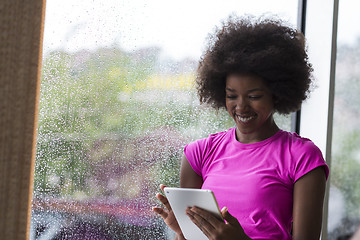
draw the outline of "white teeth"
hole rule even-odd
[[[236,116],[238,117],[236,118],[240,121],[245,123],[255,118],[255,116],[245,117]]]

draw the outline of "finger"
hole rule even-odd
[[[223,207],[221,211],[221,213],[224,219],[231,225],[240,225],[237,219],[231,215],[228,211],[228,208],[227,207]]]
[[[164,193],[164,188],[167,186],[163,184],[160,184],[160,188],[162,192],[163,191]]]
[[[217,226],[222,223],[224,223],[224,221],[223,221],[216,216],[212,213],[196,206],[191,208],[191,211],[193,211],[199,215],[208,222],[215,228]]]
[[[212,225],[199,215],[191,210],[189,207],[186,211],[186,213],[189,217],[192,222],[210,239],[211,233],[214,229]]]
[[[171,211],[172,210],[167,198],[161,194],[158,193],[156,196],[161,203],[165,206],[168,211]]]
[[[157,207],[153,207],[152,209],[156,214],[160,215],[163,219],[167,218],[168,214],[165,210],[164,212],[164,209]]]

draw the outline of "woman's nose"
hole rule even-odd
[[[235,105],[236,110],[240,110],[241,111],[246,110],[248,106],[248,101],[247,103],[246,99],[242,98],[238,98],[237,102],[236,103],[236,107]]]

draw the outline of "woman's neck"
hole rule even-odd
[[[275,122],[272,117],[269,120],[263,124],[260,128],[253,132],[249,133],[242,133],[237,127],[236,130],[236,137],[239,142],[244,143],[254,143],[259,142],[271,137],[279,131],[279,128]]]

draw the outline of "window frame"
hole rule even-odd
[[[28,239],[31,215],[31,206],[33,187],[33,180],[36,144],[37,118],[40,88],[40,73],[42,58],[42,50],[45,10],[45,0],[24,1],[18,0],[5,0],[0,3],[1,13],[0,17],[1,25],[1,33],[0,50],[2,54],[0,62],[1,73],[0,78],[0,107],[1,111],[0,122],[0,193],[0,239]]]

